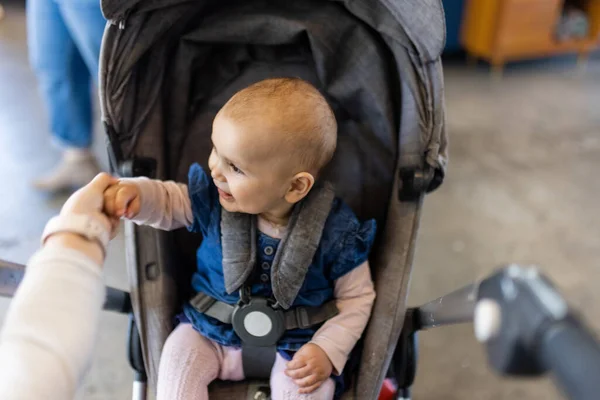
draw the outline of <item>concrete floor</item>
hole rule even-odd
[[[596,289],[600,274],[600,182],[596,174],[600,169],[600,63],[591,63],[584,75],[575,71],[573,58],[561,62],[526,64],[509,67],[502,83],[493,85],[485,68],[468,70],[459,65],[447,64],[446,71],[448,125],[452,140],[450,169],[445,186],[427,199],[409,301],[414,305],[429,300],[486,275],[504,262],[538,263],[596,330],[600,333],[600,292]],[[54,164],[58,155],[50,146],[43,109],[36,91],[35,80],[27,65],[24,15],[22,9],[11,5],[6,19],[0,23],[0,180],[4,186],[0,202],[0,258],[23,262],[35,251],[44,223],[58,211],[64,197],[52,198],[31,191],[28,181]],[[498,400],[503,399],[560,399],[559,395],[547,380],[523,381],[501,379],[492,374],[486,364],[483,351],[473,338],[471,326],[458,326],[421,333],[419,368],[414,398],[423,400],[454,399]],[[79,398],[93,400],[124,399],[129,397],[131,374],[125,360],[124,344],[126,321],[122,316],[104,314],[95,359]],[[107,265],[106,283],[116,286],[127,287],[121,239],[112,244]],[[0,318],[4,315],[8,302],[0,302]],[[102,154],[103,139],[98,138],[98,154]]]

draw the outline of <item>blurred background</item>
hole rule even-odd
[[[450,166],[445,184],[426,200],[411,286],[409,303],[415,306],[483,277],[505,262],[535,263],[541,266],[596,331],[600,332],[600,129],[600,51],[600,0],[444,0],[447,22],[447,45],[445,55],[447,121],[451,139]],[[39,237],[47,220],[58,212],[67,194],[45,194],[31,188],[31,181],[58,163],[61,155],[53,146],[48,130],[48,117],[28,60],[25,2],[0,0],[4,10],[0,27],[0,258],[22,263],[38,248]],[[427,400],[442,399],[561,399],[548,380],[519,381],[497,378],[487,366],[482,348],[474,339],[470,325],[438,329],[420,334],[420,355],[414,398]],[[126,360],[125,345],[126,317],[104,313],[94,363],[78,398],[91,400],[130,399],[132,375]],[[112,242],[106,266],[106,283],[123,289],[128,286],[121,238]],[[96,116],[93,152],[102,168],[106,169],[105,141]],[[9,301],[0,298],[0,319],[4,314]]]

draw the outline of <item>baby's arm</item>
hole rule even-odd
[[[104,202],[111,208],[108,212],[119,217],[124,216],[139,225],[145,225],[164,230],[172,230],[191,225],[193,221],[191,203],[186,185],[172,181],[151,180],[147,178],[129,178],[120,180],[118,184],[108,189],[104,196],[110,198]]]
[[[332,373],[341,374],[348,357],[365,328],[367,324],[375,297],[375,293],[369,267],[368,261],[365,262],[347,274],[336,280],[334,290],[334,294],[339,312],[336,316],[327,321],[313,336],[312,340],[301,348],[287,365],[286,373],[299,387],[299,393],[310,393],[317,389]]]
[[[368,322],[375,297],[375,293],[368,260],[358,267],[335,281],[334,295],[339,313],[324,324],[315,334],[311,342],[319,346],[324,350],[332,364],[337,375],[341,373],[350,353],[361,336]]]

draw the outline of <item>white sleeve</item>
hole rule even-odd
[[[187,185],[171,181],[152,180],[147,178],[125,178],[120,181],[136,184],[140,191],[140,212],[132,221],[139,225],[146,225],[163,230],[172,230],[192,225],[193,221],[193,215]]]
[[[10,305],[0,336],[0,392],[2,400],[27,400],[34,399],[57,400],[68,400],[73,398],[90,363],[105,292],[100,266],[82,253],[72,249],[43,248],[29,260],[25,276]]]

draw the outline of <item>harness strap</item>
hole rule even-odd
[[[303,306],[292,308],[284,313],[286,330],[299,329],[305,329],[317,324],[324,322],[338,314],[339,311],[334,300],[332,300],[318,307],[303,307]]]
[[[300,329],[305,329],[317,324],[324,322],[338,314],[338,311],[334,299],[318,307],[305,307],[303,306],[295,307],[284,312],[285,326],[285,330]],[[209,295],[202,293],[198,293],[190,300],[190,304],[198,311],[221,322],[228,324],[232,324],[232,316],[235,306],[219,301]]]
[[[232,324],[232,316],[235,306],[219,301],[212,297],[203,293],[199,293],[191,299],[190,303],[197,311],[227,324]]]
[[[263,347],[242,345],[242,363],[245,379],[267,379],[270,377],[272,369],[274,365],[277,352],[276,346]]]
[[[244,327],[236,327],[236,331],[242,340],[242,361],[245,378],[265,379],[269,378],[274,364],[277,351],[277,345],[270,345],[264,346],[247,339],[243,339],[247,333]],[[334,299],[318,307],[295,307],[283,312],[280,308],[279,312],[283,314],[283,324],[286,330],[299,329],[305,329],[317,324],[324,322],[337,314],[338,312]],[[198,311],[223,323],[232,324],[234,312],[243,313],[245,309],[222,302],[204,293],[199,293],[190,300],[190,304]],[[264,298],[260,298],[263,307],[270,308]]]

